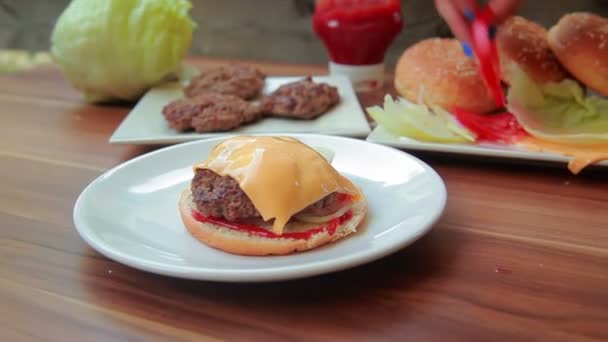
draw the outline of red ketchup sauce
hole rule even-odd
[[[399,0],[319,0],[316,4],[313,19],[313,28],[316,34],[321,38],[328,50],[332,61],[342,64],[357,65],[377,64],[383,62],[384,56],[388,47],[403,27],[403,22],[401,14],[401,5]]]
[[[348,221],[352,218],[352,212],[350,210],[341,216],[332,220],[326,225],[309,229],[309,230],[302,232],[282,233],[284,234],[279,235],[265,228],[258,226],[231,222],[221,218],[207,216],[203,216],[199,211],[192,210],[192,215],[194,219],[200,222],[217,224],[227,228],[246,232],[252,235],[268,238],[278,238],[307,239],[316,234],[327,231],[330,236],[335,234],[338,225],[342,224]]]
[[[459,108],[453,108],[452,112],[458,121],[464,126],[476,134],[478,141],[482,141],[495,143],[510,144],[514,143],[528,135],[512,113],[507,112],[496,114],[480,114]]]

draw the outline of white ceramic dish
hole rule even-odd
[[[408,245],[430,230],[443,211],[446,203],[446,190],[443,182],[433,169],[415,157],[395,149],[350,138],[316,135],[292,135],[312,146],[330,147],[334,152],[333,165],[362,189],[369,202],[369,214],[357,233],[338,242],[311,251],[284,256],[254,257],[232,255],[209,247],[190,236],[181,221],[177,206],[178,196],[182,189],[189,186],[192,175],[192,164],[205,158],[212,147],[223,138],[202,140],[166,147],[126,162],[106,172],[86,187],[77,200],[73,214],[75,225],[82,238],[95,249],[109,258],[142,270],[170,276],[215,281],[248,282],[271,281],[305,277],[341,270],[378,259]]]
[[[282,118],[266,118],[228,132],[205,133],[201,134],[194,132],[182,133],[175,131],[170,128],[162,115],[162,109],[167,103],[184,96],[179,82],[168,83],[152,89],[146,93],[114,132],[110,139],[110,143],[149,144],[166,144],[183,142],[206,138],[224,136],[232,134],[316,133],[365,138],[371,130],[351,84],[346,77],[338,76],[317,76],[312,79],[318,82],[324,82],[337,87],[342,101],[328,112],[314,120],[294,120]],[[265,84],[264,93],[270,93],[284,83],[295,81],[304,77],[268,77]]]
[[[566,164],[570,161],[568,157],[554,153],[529,151],[515,146],[509,146],[494,144],[455,144],[433,143],[419,141],[405,137],[397,136],[389,132],[381,126],[379,124],[367,138],[367,141],[402,149],[411,150],[439,152],[476,156],[498,158],[502,158],[532,162],[556,162]],[[593,165],[608,167],[608,161],[603,161]]]

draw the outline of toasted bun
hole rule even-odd
[[[479,74],[474,59],[466,57],[460,43],[454,39],[431,38],[419,42],[406,49],[399,59],[396,66],[394,84],[398,93],[409,101],[418,102],[419,98],[427,105],[438,105],[448,110],[455,106],[471,111],[483,113],[492,111],[497,109],[497,105]]]
[[[212,247],[235,254],[258,256],[265,255],[283,255],[295,252],[309,250],[343,238],[355,232],[367,213],[367,204],[364,198],[353,205],[352,210],[352,218],[343,224],[339,225],[333,235],[324,232],[313,235],[309,239],[271,238],[259,237],[211,223],[204,223],[196,220],[191,213],[194,206],[190,190],[184,190],[181,195],[179,203],[179,211],[184,224],[188,231],[198,240]]]
[[[549,44],[559,60],[572,75],[590,88],[603,95],[608,97],[608,19],[589,13],[578,12],[565,15],[549,30],[548,37]]]
[[[505,83],[510,84],[510,75],[515,67],[519,67],[522,70],[533,80],[538,83],[559,82],[567,77],[567,73],[561,65],[551,49],[547,40],[547,30],[541,26],[531,21],[519,16],[513,16],[505,21],[498,29],[496,39],[501,67],[501,78]]]

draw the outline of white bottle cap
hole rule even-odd
[[[384,72],[385,70],[384,63],[369,65],[349,65],[336,63],[329,61],[329,70],[331,75],[342,75],[348,77],[356,91],[371,91],[380,89],[383,87],[384,79]]]

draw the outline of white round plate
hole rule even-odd
[[[312,135],[290,135],[311,146],[329,147],[335,152],[333,166],[361,188],[368,200],[368,216],[356,233],[342,240],[311,251],[284,256],[272,256],[256,257],[235,255],[211,248],[192,237],[183,226],[178,210],[178,194],[188,186],[193,175],[192,166],[207,157],[211,148],[225,138],[202,140],[167,147],[130,160],[106,172],[86,187],[77,200],[74,210],[74,223],[81,237],[93,248],[107,257],[135,268],[164,275],[203,280],[241,282],[275,281],[305,277],[341,270],[378,259],[408,245],[429,231],[443,212],[446,201],[446,191],[444,183],[434,170],[417,158],[395,149],[355,139],[332,136]]]

